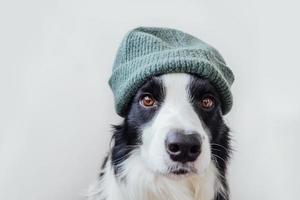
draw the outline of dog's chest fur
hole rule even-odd
[[[89,200],[213,200],[216,192],[222,190],[221,186],[217,177],[216,170],[213,164],[211,164],[204,176],[193,176],[183,179],[176,178],[172,179],[160,175],[156,175],[144,167],[143,162],[136,157],[132,156],[126,162],[123,173],[118,180],[115,176],[110,163],[107,163],[103,177],[94,185],[91,187],[89,192],[90,196]]]

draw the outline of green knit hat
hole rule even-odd
[[[113,67],[112,74],[109,81],[109,84],[114,94],[116,111],[120,116],[124,117],[128,109],[131,100],[141,86],[150,78],[154,76],[169,73],[190,73],[209,80],[215,87],[221,97],[222,105],[222,113],[225,114],[229,112],[232,106],[232,95],[230,91],[230,87],[234,80],[234,76],[232,72],[226,65],[225,61],[216,49],[195,37],[186,33],[174,29],[155,27],[139,27],[128,32],[121,43]]]

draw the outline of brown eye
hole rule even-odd
[[[210,97],[207,97],[203,98],[200,102],[200,106],[204,109],[208,110],[213,108],[215,104],[214,100]]]
[[[150,107],[154,106],[156,102],[154,98],[149,95],[147,95],[143,97],[140,102],[144,107]]]

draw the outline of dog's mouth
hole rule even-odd
[[[189,170],[185,169],[179,169],[175,170],[169,172],[175,175],[185,175],[189,173]]]
[[[166,174],[167,176],[176,177],[183,177],[188,176],[194,174],[198,173],[196,172],[198,171],[194,168],[190,166],[175,166],[177,167],[173,167],[168,170]]]

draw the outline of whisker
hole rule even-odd
[[[220,167],[218,162],[216,158],[212,155],[212,160],[214,160],[217,165],[217,167]]]
[[[222,147],[223,149],[227,150],[227,148],[222,145],[215,143],[211,143],[211,145],[216,146]]]
[[[216,146],[220,147],[228,153],[230,153],[230,150],[222,145],[214,143],[211,143],[211,146]],[[216,150],[216,149],[215,148],[215,150]]]
[[[211,150],[214,151],[223,152],[230,153],[230,152],[218,149],[211,147]]]
[[[133,150],[132,151],[128,153],[123,156],[118,158],[119,159],[116,159],[111,163],[116,165],[121,163],[118,163],[124,159],[128,158],[129,156],[135,152],[133,149],[135,148],[131,148],[127,147],[129,151],[130,150]],[[132,147],[138,147],[133,145],[132,145]]]
[[[217,155],[213,154],[212,155],[212,156],[216,156],[215,157],[220,159],[225,163],[227,162],[221,157]]]

